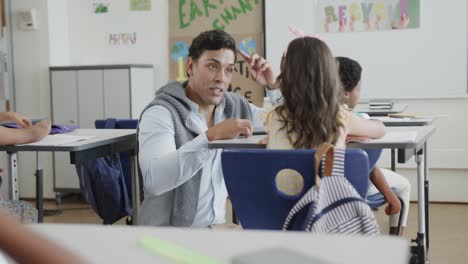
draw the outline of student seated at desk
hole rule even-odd
[[[33,125],[29,119],[18,113],[14,112],[0,112],[0,121],[11,121],[17,123],[21,128],[17,129],[7,128],[0,125],[0,145],[7,145],[24,144],[34,142],[39,140],[43,138],[50,133],[51,126],[51,122],[47,120],[43,120]]]
[[[283,96],[283,103],[272,110],[266,117],[265,126],[268,133],[267,148],[272,149],[304,149],[315,148],[324,143],[334,144],[336,148],[346,148],[345,139],[348,134],[373,138],[380,138],[384,136],[385,130],[382,122],[362,119],[348,111],[341,98],[342,92],[335,59],[327,45],[322,41],[313,37],[298,37],[289,44],[286,52],[281,61],[281,72],[277,80]]]
[[[397,233],[397,229],[399,217],[398,213],[401,209],[400,201],[395,194],[395,193],[402,199],[405,204],[403,213],[402,224],[402,233],[406,224],[406,222],[409,209],[410,189],[410,185],[408,180],[402,176],[390,170],[382,169],[375,165],[370,175],[371,184],[367,194],[369,196],[376,194],[379,192],[383,195],[388,204],[387,208],[385,210],[386,214],[390,216],[390,234],[398,235]],[[352,109],[356,106],[360,96],[361,84],[361,77],[362,69],[359,63],[351,59],[344,57],[336,57],[339,64],[339,73],[345,95],[345,101],[349,108]],[[355,113],[363,118],[367,117],[361,113]],[[392,188],[395,192],[393,194]]]
[[[17,123],[21,128],[18,129],[8,128],[0,126],[0,145],[9,145],[22,144],[34,142],[39,140],[49,134],[51,127],[51,122],[46,120],[41,121],[34,125],[32,125],[31,120],[27,118],[20,114],[15,112],[0,112],[0,121],[11,121]],[[15,201],[2,200],[0,204],[0,208],[5,207],[10,209],[14,212],[18,213],[24,211],[23,205],[27,204],[23,202]],[[23,219],[27,222],[35,221],[30,219]],[[19,217],[23,217],[23,215],[19,213]],[[0,185],[2,180],[0,176]]]

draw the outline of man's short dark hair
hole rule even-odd
[[[339,63],[339,75],[344,88],[346,92],[352,92],[353,90],[357,85],[361,79],[362,68],[358,62],[349,58],[345,57],[336,57],[336,58]]]
[[[235,62],[237,58],[236,53],[236,44],[234,39],[227,33],[221,30],[211,30],[203,32],[194,38],[189,49],[189,55],[193,60],[197,60],[202,54],[206,50],[210,50],[229,49],[233,51],[235,58]]]

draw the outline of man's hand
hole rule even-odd
[[[237,137],[240,135],[244,135],[245,137],[249,137],[252,135],[253,129],[251,121],[247,119],[236,119],[232,118],[224,121],[210,128],[205,132],[209,142],[210,141],[225,139],[232,139]]]
[[[270,88],[276,88],[276,76],[273,71],[271,66],[265,59],[261,57],[256,53],[249,55],[240,50],[239,49],[239,53],[245,60],[249,66],[249,71],[254,81],[263,86],[267,86]]]
[[[21,127],[26,128],[26,127],[30,127],[32,124],[30,119],[18,113],[14,112],[7,112],[6,115],[8,120],[12,121],[16,123]]]

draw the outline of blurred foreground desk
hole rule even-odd
[[[405,239],[387,236],[369,237],[357,237],[322,235],[315,235],[303,232],[263,231],[221,230],[178,228],[119,226],[47,224],[31,225],[30,228],[62,246],[69,249],[93,263],[176,263],[168,259],[138,246],[138,241],[145,237],[151,237],[173,243],[177,245],[197,252],[204,255],[218,259],[223,263],[229,263],[233,256],[245,254],[268,248],[286,248],[304,255],[321,259],[330,263],[354,263],[359,264],[368,263],[391,264],[408,263],[409,251],[409,245]]]

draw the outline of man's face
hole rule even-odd
[[[360,97],[361,85],[361,81],[359,81],[355,88],[350,92],[345,92],[346,102],[349,108],[354,109],[358,102]]]
[[[193,95],[197,98],[189,98],[191,99],[200,106],[207,106],[219,104],[227,90],[231,80],[235,61],[235,55],[233,51],[229,49],[222,49],[218,50],[205,50],[199,58],[194,61],[190,56],[187,61],[186,68],[189,75],[189,84],[191,88],[195,93]]]

